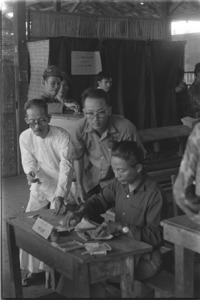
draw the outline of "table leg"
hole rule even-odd
[[[194,274],[193,269],[194,271],[194,252],[193,252],[178,245],[175,245],[175,297],[180,298],[180,297],[187,298],[193,298],[194,294],[194,279],[193,281]]]
[[[120,276],[120,282],[121,292],[122,298],[134,298],[134,292],[133,288],[134,278],[134,257],[132,256],[130,256],[126,258],[124,262],[124,270],[123,275]]]
[[[8,246],[9,260],[10,268],[11,280],[13,281],[14,285],[14,298],[23,298],[23,295],[21,281],[21,275],[19,257],[19,248],[18,248],[16,243],[15,236],[14,227],[8,223],[6,223],[7,231],[7,238]]]
[[[88,265],[86,264],[80,265],[79,263],[75,262],[74,261],[73,274],[73,283],[74,297],[77,298],[90,298],[90,291],[89,274]]]

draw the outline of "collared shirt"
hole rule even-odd
[[[182,210],[193,218],[194,214],[185,204],[186,196],[186,188],[195,182],[195,192],[197,196],[200,196],[200,123],[197,123],[193,129],[187,141],[186,147],[180,167],[179,172],[174,185],[173,192],[175,200]]]
[[[190,116],[194,118],[200,118],[200,82],[195,80],[189,88],[188,92],[190,101],[190,105],[191,107],[189,113]]]
[[[48,112],[49,114],[54,113],[63,113],[64,104],[62,103],[54,97],[53,98],[48,95],[48,94],[44,92],[40,97],[43,101],[44,100],[48,105]]]
[[[27,175],[30,171],[34,171],[42,183],[37,185],[40,191],[44,191],[51,196],[51,200],[57,196],[65,197],[68,193],[70,189],[73,175],[73,165],[72,154],[73,152],[69,134],[65,130],[61,128],[50,125],[48,135],[43,139],[35,135],[30,128],[21,133],[19,140],[21,153],[22,163],[24,171]]]
[[[141,143],[138,135],[136,129],[135,125],[125,118],[120,116],[110,115],[108,123],[108,129],[103,133],[101,137],[94,131],[88,122],[86,118],[80,120],[75,133],[76,137],[75,142],[76,154],[75,159],[80,159],[84,157],[84,154],[86,154],[91,164],[87,168],[86,172],[88,172],[93,165],[93,174],[92,179],[94,183],[93,186],[101,181],[105,181],[115,177],[113,172],[112,172],[110,164],[111,160],[111,151],[113,142],[128,141],[136,141],[139,146],[144,149]]]
[[[146,174],[144,174],[138,186],[134,191],[130,192],[129,191],[128,185],[123,185],[116,179],[111,183],[104,187],[99,195],[94,195],[89,199],[87,201],[86,205],[87,207],[88,217],[93,214],[93,212],[101,214],[111,207],[115,207],[115,221],[123,224],[125,222],[130,229],[135,239],[140,240],[155,246],[160,246],[163,240],[162,229],[159,222],[167,216],[167,211],[166,207],[167,203],[164,193],[156,183]]]

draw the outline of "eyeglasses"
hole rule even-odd
[[[106,110],[102,110],[104,111],[92,112],[84,112],[86,117],[90,119],[94,119],[95,116],[101,118],[103,118],[105,116],[106,112]]]
[[[28,121],[28,119],[25,119],[26,122],[29,127],[34,128],[36,125],[41,126],[45,126],[47,122],[48,121],[44,119],[34,120]]]

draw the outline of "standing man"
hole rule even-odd
[[[26,115],[25,120],[29,128],[21,133],[19,140],[23,168],[30,186],[30,196],[26,211],[27,212],[45,208],[50,202],[50,207],[55,209],[55,214],[64,213],[66,209],[65,204],[69,195],[73,174],[72,146],[68,132],[61,128],[49,125],[51,117],[48,113],[47,103],[43,100],[39,99],[34,99],[26,102],[24,107]],[[21,269],[27,269],[29,272],[22,281],[23,286],[29,285],[37,273],[41,272],[40,267],[40,261],[22,250],[20,252],[20,261]]]
[[[75,143],[76,154],[74,163],[77,185],[77,195],[83,202],[86,192],[90,191],[87,196],[88,196],[94,193],[99,193],[101,188],[107,184],[115,177],[110,164],[111,156],[111,149],[114,142],[127,141],[129,140],[136,141],[140,148],[145,152],[137,133],[136,128],[130,121],[120,116],[112,115],[110,106],[108,93],[101,89],[88,89],[83,93],[82,102],[83,110],[85,118],[81,119],[78,124],[76,131],[76,139]],[[85,154],[88,160],[88,165],[85,167]]]
[[[43,74],[44,93],[42,94],[40,98],[44,100],[48,105],[48,113],[63,113],[64,104],[56,98],[56,96],[60,88],[63,77],[61,71],[55,65],[51,65],[46,68]]]
[[[97,78],[97,88],[100,89],[105,90],[103,91],[109,92],[112,86],[112,79],[111,75],[105,72],[101,71],[102,72],[98,73]]]

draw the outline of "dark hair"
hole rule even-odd
[[[196,77],[198,72],[199,74],[200,70],[200,63],[198,63],[195,65],[194,74],[195,72],[195,75]]]
[[[98,73],[96,79],[98,80],[96,81],[101,81],[103,79],[108,79],[112,78],[111,74],[110,74],[107,72],[102,71]]]
[[[107,106],[110,106],[110,99],[108,93],[101,89],[95,89],[89,88],[87,89],[82,93],[81,98],[82,96],[81,102],[82,100],[82,105],[84,108],[85,100],[85,99],[89,97],[89,98],[100,99],[104,99]]]
[[[47,115],[48,115],[48,106],[46,102],[44,100],[40,99],[32,99],[28,101],[27,101],[24,106],[24,110],[26,115],[27,110],[35,106],[36,107],[42,108],[44,110],[44,114]]]
[[[125,160],[130,167],[135,167],[136,164],[142,164],[143,166],[143,162],[144,158],[142,150],[139,147],[136,142],[132,141],[123,141],[119,142],[116,142],[113,144],[112,151],[111,155],[117,157],[121,158],[121,159]]]

